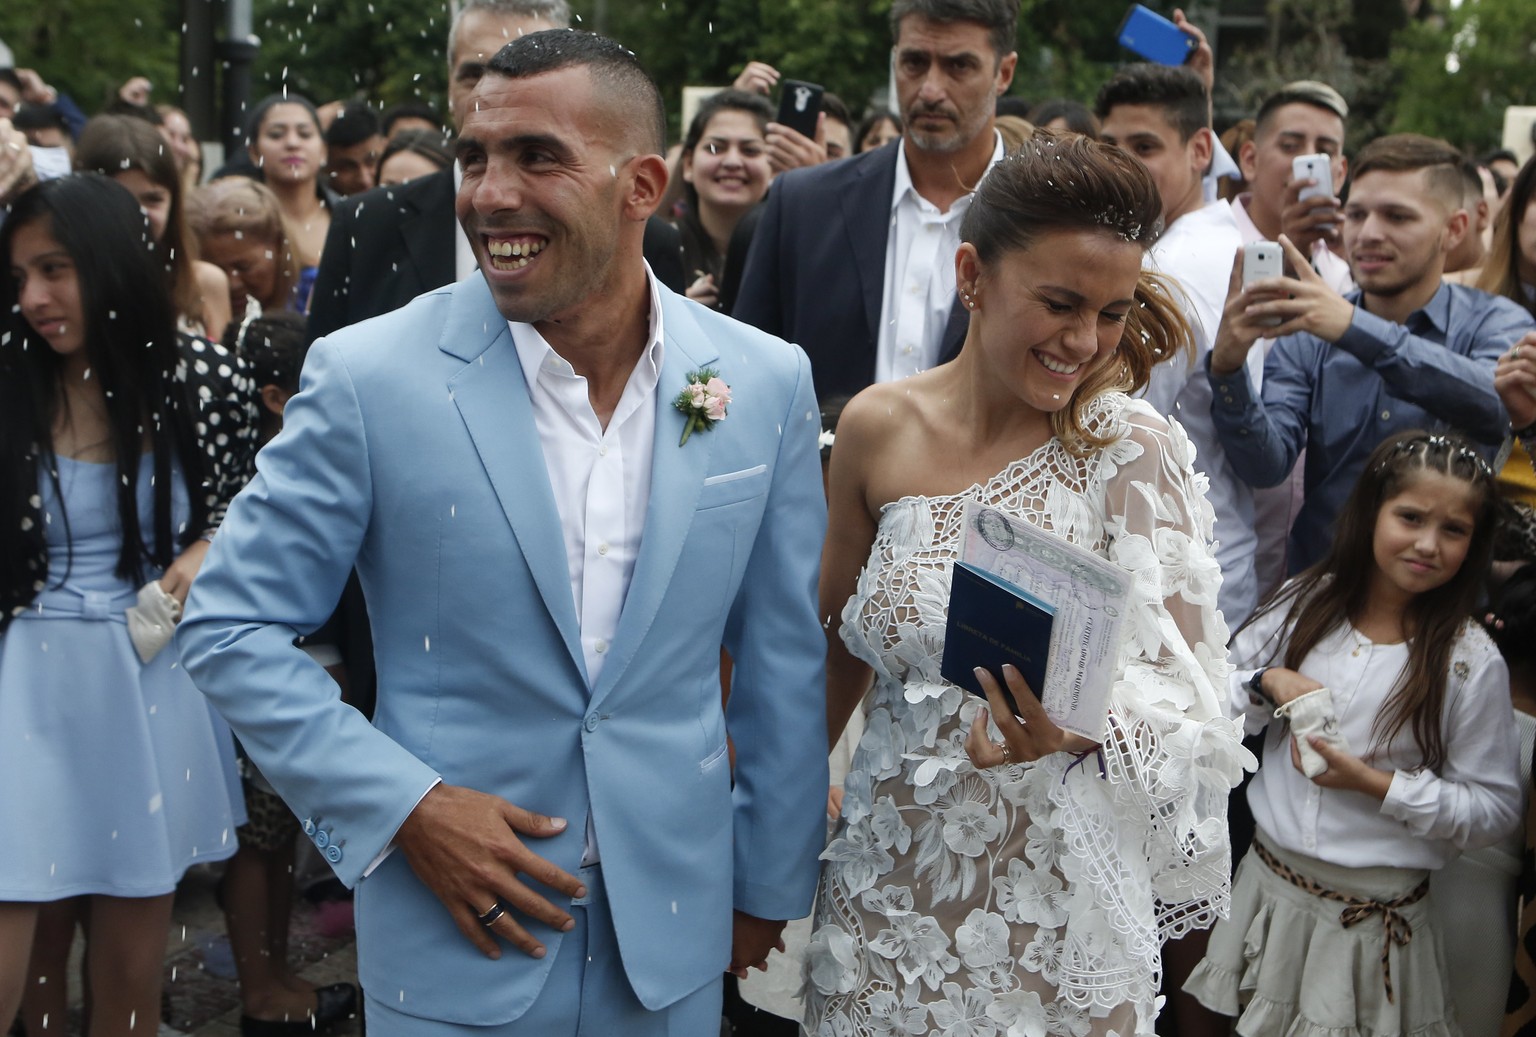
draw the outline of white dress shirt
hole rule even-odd
[[[1193,364],[1178,359],[1155,365],[1143,396],[1161,413],[1180,421],[1196,450],[1194,466],[1209,478],[1208,498],[1215,513],[1216,556],[1224,577],[1217,601],[1231,630],[1237,629],[1256,606],[1258,590],[1254,567],[1257,539],[1254,531],[1253,492],[1228,463],[1210,413],[1212,391],[1204,367],[1222,316],[1233,259],[1241,242],[1238,229],[1228,204],[1217,200],[1185,215],[1171,223],[1147,255],[1148,266],[1175,280],[1182,290],[1181,307],[1193,328],[1196,350]],[[1257,349],[1251,351],[1246,365],[1255,385],[1262,385],[1263,353]]]
[[[881,324],[877,340],[876,382],[894,381],[931,368],[938,362],[942,339],[956,296],[955,255],[960,242],[960,224],[973,196],[969,193],[958,198],[945,213],[918,193],[913,186],[904,147],[898,146],[885,264]],[[995,148],[987,168],[988,172],[1004,155],[1003,139],[995,133]]]
[[[650,295],[650,329],[648,345],[637,362],[605,429],[588,399],[588,380],[553,350],[532,325],[508,322],[528,388],[535,422],[559,518],[589,689],[596,685],[617,628],[641,543],[650,491],[659,380],[664,350],[661,307],[655,279],[646,268]],[[583,867],[599,860],[595,829],[589,815]]]
[[[1247,791],[1255,821],[1281,848],[1340,865],[1438,869],[1462,851],[1492,845],[1520,823],[1522,802],[1517,743],[1506,664],[1490,641],[1479,632],[1461,635],[1447,683],[1442,725],[1446,758],[1438,774],[1425,768],[1409,724],[1384,748],[1377,744],[1374,725],[1410,658],[1407,644],[1375,644],[1347,624],[1324,638],[1298,669],[1330,690],[1340,729],[1353,753],[1379,769],[1396,770],[1384,802],[1354,791],[1321,788],[1305,777],[1291,762],[1289,725],[1272,721],[1269,709],[1252,703],[1246,684],[1258,664],[1283,664],[1283,650],[1275,651],[1285,609],[1278,609],[1262,616],[1238,634],[1231,649],[1230,701],[1252,734],[1268,725],[1261,765]]]

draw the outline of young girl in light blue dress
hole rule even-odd
[[[41,183],[17,198],[0,236],[0,508],[0,1023],[9,1023],[20,995],[39,907],[68,898],[86,897],[90,937],[86,962],[92,1034],[156,1032],[173,890],[188,866],[232,855],[237,811],[228,777],[227,731],[216,729],[204,700],[162,642],[198,567],[229,500],[248,474],[254,435],[252,399],[234,358],[213,344],[179,335],[163,266],[141,211],[125,187],[94,173]],[[170,595],[141,625],[130,638],[128,611],[159,593]]]

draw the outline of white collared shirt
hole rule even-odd
[[[917,193],[912,183],[904,147],[899,144],[886,252],[880,328],[877,339],[876,382],[894,381],[928,369],[937,364],[942,338],[955,300],[956,284],[954,258],[960,242],[960,223],[974,195],[969,193],[956,200],[946,213]],[[1002,139],[994,130],[995,146],[987,171],[1005,155]]]
[[[589,691],[597,684],[617,629],[641,544],[650,493],[658,389],[664,351],[662,315],[657,283],[647,264],[650,305],[649,342],[636,363],[606,428],[602,426],[588,396],[588,382],[529,324],[507,322],[529,391],[533,414],[560,523]],[[589,814],[582,866],[599,861],[596,832]]]
[[[1143,395],[1160,413],[1180,421],[1196,449],[1195,468],[1209,477],[1207,497],[1215,513],[1216,556],[1224,577],[1217,601],[1231,630],[1236,630],[1253,610],[1259,594],[1253,563],[1258,544],[1254,529],[1253,490],[1240,479],[1227,460],[1210,413],[1212,390],[1204,369],[1223,311],[1233,259],[1241,240],[1230,206],[1219,200],[1183,215],[1171,224],[1146,256],[1146,265],[1175,280],[1182,290],[1181,308],[1192,326],[1196,347],[1193,365],[1175,359],[1155,366]],[[1262,384],[1263,351],[1251,349],[1246,366],[1255,386]]]
[[[595,687],[617,627],[639,550],[650,492],[658,388],[664,349],[660,303],[655,280],[647,268],[651,310],[649,344],[637,361],[606,429],[602,427],[588,397],[588,382],[557,354],[532,325],[508,322],[528,387],[535,421],[561,526],[589,688]]]

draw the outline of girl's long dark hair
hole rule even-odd
[[[1249,622],[1278,608],[1287,608],[1284,630],[1289,631],[1282,665],[1297,671],[1316,646],[1345,623],[1358,620],[1364,613],[1376,566],[1373,547],[1376,520],[1383,504],[1399,494],[1423,471],[1440,473],[1467,484],[1474,492],[1474,525],[1467,554],[1459,570],[1444,584],[1413,599],[1404,618],[1410,656],[1402,677],[1373,724],[1376,745],[1387,745],[1404,727],[1410,728],[1428,769],[1438,770],[1446,759],[1442,718],[1452,654],[1465,625],[1471,620],[1489,567],[1498,504],[1492,470],[1466,439],[1454,434],[1438,435],[1412,429],[1388,438],[1374,450],[1338,518],[1329,555],[1283,587],[1263,605]]]
[[[142,583],[148,563],[162,569],[207,526],[207,505],[203,491],[209,463],[198,446],[190,400],[177,374],[179,358],[175,308],[148,225],[128,189],[97,173],[82,173],[38,184],[17,199],[0,233],[0,256],[9,268],[16,231],[42,223],[75,264],[85,327],[85,349],[91,376],[102,386],[117,477],[117,505],[122,541],[116,572],[122,578]],[[46,550],[43,526],[34,520],[40,466],[58,484],[51,434],[63,404],[63,359],[34,331],[19,312],[17,277],[0,276],[0,591],[6,600],[30,600],[40,576],[29,563]],[[154,455],[152,529],[142,530],[138,505],[141,459],[146,438]],[[172,527],[172,462],[180,463],[192,506],[191,522],[179,530]]]

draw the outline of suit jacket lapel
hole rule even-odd
[[[439,348],[468,364],[448,382],[449,393],[464,422],[503,511],[514,532],[539,593],[556,624],[575,665],[585,680],[585,671],[563,537],[524,375],[507,324],[495,307],[483,278],[474,277],[457,286]]]
[[[886,256],[891,216],[891,198],[894,187],[897,155],[901,146],[899,142],[877,153],[877,157],[858,164],[856,171],[858,181],[851,190],[838,192],[853,253],[871,339],[878,340],[884,293]]]
[[[661,288],[665,350],[656,403],[656,421],[651,486],[642,540],[611,650],[592,695],[594,704],[611,690],[622,675],[656,619],[659,607],[671,582],[689,532],[718,431],[695,432],[682,447],[678,445],[687,419],[672,404],[691,373],[718,362],[718,352],[674,293]],[[729,383],[732,372],[721,369],[720,376]]]

